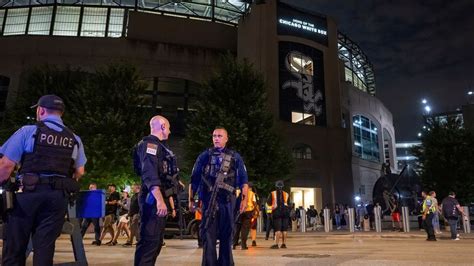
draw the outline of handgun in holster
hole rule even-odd
[[[16,178],[13,176],[8,179],[4,187],[4,191],[2,195],[3,199],[3,210],[4,214],[10,211],[14,208],[15,194],[15,193],[18,189],[18,185],[16,181]]]

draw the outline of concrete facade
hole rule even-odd
[[[277,1],[267,1],[266,4],[252,6],[251,12],[241,17],[238,26],[186,18],[132,11],[127,12],[124,27],[125,36],[120,38],[94,37],[36,36],[29,35],[9,36],[0,36],[0,75],[10,79],[7,103],[12,103],[17,98],[23,72],[32,66],[45,64],[66,65],[92,71],[95,67],[118,60],[125,60],[137,65],[145,77],[163,77],[180,79],[199,83],[211,73],[221,53],[230,52],[253,63],[257,70],[262,71],[268,86],[268,107],[274,116],[276,127],[290,150],[299,145],[303,144],[311,148],[311,158],[295,159],[295,168],[286,185],[292,188],[293,196],[301,195],[303,205],[314,204],[319,211],[325,204],[352,203],[353,197],[364,189],[363,200],[370,200],[373,186],[380,175],[381,164],[384,160],[383,134],[379,134],[380,161],[370,161],[359,158],[354,152],[352,122],[353,115],[364,115],[376,123],[381,132],[387,131],[391,137],[389,144],[391,158],[395,158],[395,134],[391,114],[378,99],[345,82],[344,65],[338,55],[338,33],[337,26],[333,19],[320,15],[307,13],[325,21],[327,28],[327,43],[301,37],[278,34],[277,27],[278,20]],[[325,124],[316,126],[293,123],[280,119],[279,46],[281,42],[303,45],[322,53]],[[396,161],[391,161],[391,165],[396,165]]]

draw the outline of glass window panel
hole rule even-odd
[[[303,113],[299,112],[292,112],[292,123],[310,125],[315,125],[316,123],[316,119],[314,114]]]
[[[297,52],[291,52],[287,58],[288,62],[291,67],[291,71],[304,74],[307,75],[313,75],[313,62],[311,58],[303,55],[301,53]]]
[[[3,25],[5,10],[0,10],[0,33],[1,33],[3,29]],[[0,2],[1,4],[1,0]]]
[[[3,19],[5,15],[5,10],[0,10],[0,33],[2,32],[3,28]]]
[[[81,32],[81,36],[88,37],[105,37],[105,32],[107,16],[107,8],[95,8],[85,7],[84,10],[82,22]]]
[[[48,7],[36,7],[32,8],[32,9],[29,28],[28,30],[28,34],[37,35],[49,35],[53,9],[52,5]]]
[[[345,80],[350,82],[353,83],[352,72],[348,67],[345,67]]]
[[[299,144],[294,147],[292,151],[293,158],[298,159],[312,159],[312,148],[305,144]]]
[[[26,30],[27,21],[29,10],[29,8],[17,8],[13,9],[9,9],[7,13],[7,16],[4,28],[4,35],[21,35],[25,34]]]
[[[78,32],[80,12],[80,7],[74,7],[58,6],[55,20],[54,25],[53,35],[66,36],[77,36]]]
[[[124,9],[119,9],[113,8],[110,13],[109,22],[108,34],[106,35],[109,37],[121,37],[122,35],[124,16]]]
[[[379,155],[378,132],[375,124],[366,117],[359,115],[355,115],[357,116],[353,116],[353,128],[354,148],[354,152],[359,156],[364,159],[375,161],[380,161]]]

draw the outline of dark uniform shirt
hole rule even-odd
[[[235,184],[231,184],[237,188],[237,187],[242,189],[243,185],[248,183],[248,177],[246,169],[243,161],[240,155],[236,152],[231,151],[226,148],[221,149],[213,148],[214,149],[207,150],[200,154],[196,161],[192,172],[191,181],[192,191],[196,192],[200,186],[205,186],[202,182],[202,176],[205,172],[205,168],[209,165],[212,154],[215,153],[220,154],[228,152],[233,152],[233,166],[235,173]],[[205,200],[209,193],[207,193],[208,189],[201,188],[199,191],[199,198]],[[216,177],[209,174],[206,177],[211,185],[213,185],[215,181]],[[216,169],[220,169],[222,161],[218,161],[216,165]]]

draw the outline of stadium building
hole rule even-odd
[[[296,161],[296,166],[287,183],[291,188],[292,201],[303,206],[315,205],[319,211],[325,204],[352,203],[354,196],[359,195],[365,201],[372,200],[372,190],[384,162],[389,161],[392,166],[396,165],[395,136],[391,112],[375,97],[376,87],[373,67],[359,46],[338,30],[335,21],[325,15],[293,6],[291,1],[267,0],[249,4],[250,0],[77,0],[0,0],[0,116],[19,95],[23,73],[32,66],[45,64],[68,65],[88,70],[115,60],[126,60],[138,65],[150,84],[146,97],[150,107],[169,118],[177,136],[184,134],[183,117],[193,109],[193,92],[215,67],[220,54],[229,51],[252,62],[264,75],[268,85],[269,106],[275,118],[278,128]]]

